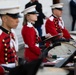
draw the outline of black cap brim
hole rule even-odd
[[[6,13],[8,14],[5,14],[13,18],[22,18],[22,17],[19,13],[13,14]]]
[[[29,12],[26,14],[40,14],[36,11],[32,11],[34,12]]]
[[[63,8],[55,8],[53,9],[61,10],[62,12]]]

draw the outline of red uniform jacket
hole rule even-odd
[[[15,39],[13,33],[8,31],[2,27],[0,25],[0,65],[3,64],[15,63],[15,62],[17,59],[16,51],[14,45],[15,45],[14,42],[15,44]]]
[[[1,65],[0,67],[0,75],[5,75],[4,70],[4,69]]]
[[[33,26],[32,24],[28,23],[28,25],[24,25],[22,29],[22,36],[25,43],[25,50],[24,55],[26,60],[30,62],[31,61],[37,59],[41,53],[41,49],[39,48],[38,43],[40,41],[40,37],[38,37],[38,34],[36,30]]]
[[[62,19],[63,18],[59,18],[59,19],[52,15],[48,20],[47,20],[45,25],[46,33],[49,33],[53,36],[58,34],[59,33],[63,33],[63,37],[67,39],[70,39],[71,37],[69,33],[66,28],[65,29],[64,23]]]

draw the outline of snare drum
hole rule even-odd
[[[43,69],[39,69],[39,70],[36,75],[66,75],[70,72],[61,68],[48,67],[44,67]]]
[[[70,42],[64,42],[66,43],[61,43],[61,45],[59,46],[57,46],[52,49],[48,52],[48,54],[57,55],[59,57],[63,57],[70,56],[76,49],[76,47],[72,44],[68,43]]]

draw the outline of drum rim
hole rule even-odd
[[[67,44],[71,45],[76,48],[76,46],[75,46],[69,42],[62,42],[63,44]]]

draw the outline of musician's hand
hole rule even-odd
[[[5,73],[9,73],[9,71],[5,70]]]
[[[70,41],[74,41],[73,37],[72,39],[71,37]]]
[[[45,35],[45,38],[49,38],[53,36],[49,33]]]
[[[15,60],[15,65],[18,66],[18,62],[19,61]]]
[[[57,34],[63,37],[63,33],[59,33]]]
[[[47,57],[48,56],[50,58],[52,58],[52,54],[48,53]]]

